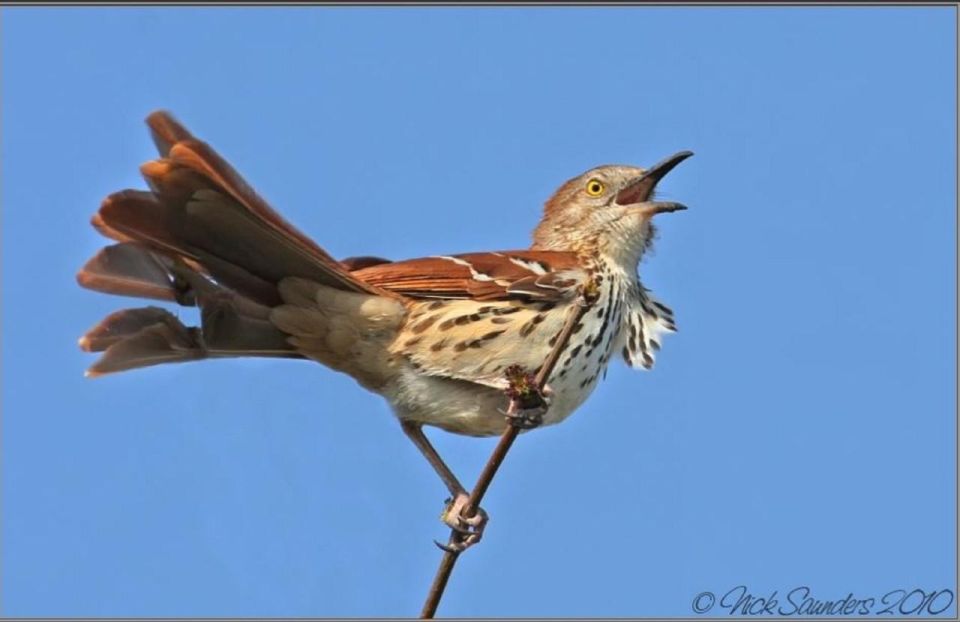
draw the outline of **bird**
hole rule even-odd
[[[441,520],[476,543],[489,517],[481,510],[464,516],[469,494],[424,434],[425,425],[468,436],[496,436],[504,430],[504,404],[519,378],[532,379],[554,348],[563,348],[543,387],[534,387],[537,400],[525,407],[524,428],[556,424],[570,416],[591,394],[613,358],[620,357],[632,368],[651,369],[665,334],[677,331],[673,312],[641,283],[637,267],[656,237],[655,215],[687,209],[681,202],[654,200],[657,183],[693,152],[681,151],[648,168],[623,165],[600,165],[568,180],[547,200],[528,249],[439,255],[395,261],[372,255],[337,260],[272,209],[219,154],[163,109],[145,119],[160,156],[140,166],[149,190],[126,189],[107,196],[91,220],[94,228],[111,241],[77,272],[78,285],[95,291],[199,308],[199,326],[186,326],[174,313],[156,304],[113,312],[79,338],[81,349],[102,355],[85,373],[90,377],[161,364],[243,356],[305,359],[349,375],[362,387],[386,399],[408,437],[430,463],[450,493]],[[565,343],[557,343],[566,320],[575,305],[586,305]]]

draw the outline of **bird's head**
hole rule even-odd
[[[594,168],[564,183],[545,204],[544,216],[535,231],[533,248],[547,250],[596,250],[625,266],[629,264],[635,265],[650,246],[655,232],[652,221],[656,214],[687,209],[684,205],[676,202],[652,200],[658,182],[679,163],[692,155],[691,151],[682,151],[647,169],[621,165],[608,165]]]

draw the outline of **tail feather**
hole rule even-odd
[[[277,284],[289,277],[301,277],[333,291],[397,299],[394,295],[351,276],[349,264],[341,264],[273,211],[214,150],[194,137],[166,112],[155,112],[147,121],[161,157],[141,167],[151,191],[125,190],[108,196],[91,222],[98,231],[119,243],[104,248],[76,275],[80,285],[98,291],[201,307],[201,327],[189,328],[168,311],[155,307],[123,310],[109,316],[80,339],[82,349],[105,354],[88,372],[95,375],[158,364],[222,356],[277,356],[303,358],[289,336],[271,322],[270,310],[284,302]]]
[[[111,277],[106,282],[113,293],[127,293],[140,296],[157,293],[155,297],[164,300],[174,297],[177,303],[200,306],[200,327],[187,327],[173,313],[159,307],[148,307],[118,311],[108,316],[84,335],[79,342],[82,349],[89,352],[104,352],[103,356],[87,372],[91,376],[165,363],[190,361],[208,358],[244,356],[303,358],[289,339],[288,334],[278,329],[270,319],[271,308],[213,283],[198,273],[190,273],[188,266],[179,266],[182,277],[167,272],[170,283],[178,280],[183,284],[164,291],[155,286],[148,288],[134,278],[121,281]]]
[[[268,320],[257,320],[234,313],[227,307],[204,309],[202,327],[198,329],[185,326],[171,312],[155,307],[138,308],[114,312],[80,339],[80,346],[87,351],[104,353],[98,361],[88,369],[87,375],[91,377],[160,364],[193,361],[208,358],[244,356],[302,358],[286,341],[286,335],[277,330]]]
[[[147,116],[146,121],[151,133],[152,138],[161,156],[166,157],[175,143],[187,140],[194,140],[193,135],[172,116],[164,111],[156,111]]]
[[[193,306],[195,301],[183,285],[178,286],[177,280],[172,274],[173,263],[171,259],[140,244],[131,242],[124,242],[103,248],[90,260],[84,266],[78,274],[79,284],[86,288],[106,293],[153,299],[178,303]]]
[[[155,167],[151,170],[149,166],[143,172],[163,200],[167,195],[165,177],[182,169],[198,174],[212,190],[228,195],[233,201],[232,207],[249,215],[266,230],[272,230],[283,244],[300,252],[304,258],[319,267],[323,267],[324,278],[320,283],[341,290],[379,294],[383,292],[353,277],[332,257],[308,237],[291,225],[252,189],[235,170],[208,145],[195,139],[167,113],[161,111],[151,114],[146,121],[150,127],[168,170],[164,173]],[[164,152],[167,144],[173,145]],[[230,203],[224,200],[222,206]]]
[[[94,377],[109,373],[164,363],[204,359],[204,352],[196,331],[185,326],[172,313],[157,307],[121,310],[110,315],[80,339],[81,348],[89,352],[104,352],[103,356],[87,370],[86,376]]]
[[[171,313],[165,309],[151,306],[142,308],[121,310],[111,314],[80,338],[79,344],[84,351],[91,352],[102,352],[107,350],[112,346],[138,333],[144,329],[157,325],[166,325],[175,341],[184,344],[191,344],[193,340],[189,335],[188,329]]]

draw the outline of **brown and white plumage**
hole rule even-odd
[[[156,306],[114,312],[80,339],[83,349],[104,354],[88,372],[96,375],[162,363],[235,356],[267,356],[311,359],[351,375],[362,385],[385,396],[401,419],[467,434],[486,435],[502,432],[504,369],[515,364],[535,372],[553,348],[569,310],[582,286],[595,288],[597,301],[579,324],[549,382],[554,395],[545,423],[563,420],[588,396],[613,356],[622,356],[631,366],[651,367],[664,333],[675,329],[671,311],[653,298],[637,279],[636,266],[652,235],[650,220],[655,213],[683,208],[680,204],[649,201],[656,182],[688,154],[683,152],[647,171],[625,166],[599,167],[569,181],[548,201],[531,249],[428,257],[397,262],[373,256],[336,260],[271,209],[222,158],[167,114],[159,111],[147,119],[161,157],[140,167],[150,191],[126,190],[106,197],[92,225],[117,243],[102,250],[77,274],[80,285],[97,291],[201,307],[201,326],[187,327],[168,311]]]

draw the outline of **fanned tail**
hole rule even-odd
[[[200,306],[201,327],[187,327],[171,312],[156,306],[121,310],[109,315],[80,339],[81,348],[89,352],[105,353],[87,372],[88,377],[165,363],[192,361],[213,357],[248,356],[301,358],[286,338],[269,320],[270,306],[219,285],[183,260],[158,253],[136,242],[125,242],[104,248],[84,266],[77,278],[83,286],[103,292],[175,302],[185,306]],[[263,299],[277,296],[275,291],[263,290]]]
[[[146,119],[161,157],[140,167],[151,191],[125,190],[108,196],[91,222],[102,234],[119,242],[100,251],[76,275],[81,286],[98,291],[200,307],[200,327],[187,327],[170,312],[155,306],[124,310],[111,314],[80,339],[83,350],[105,353],[87,372],[90,376],[159,364],[225,356],[303,357],[289,341],[288,336],[270,321],[271,309],[284,303],[278,284],[288,277],[304,278],[322,288],[358,294],[392,296],[351,276],[348,265],[339,263],[270,208],[212,148],[196,139],[166,112],[155,112]]]

